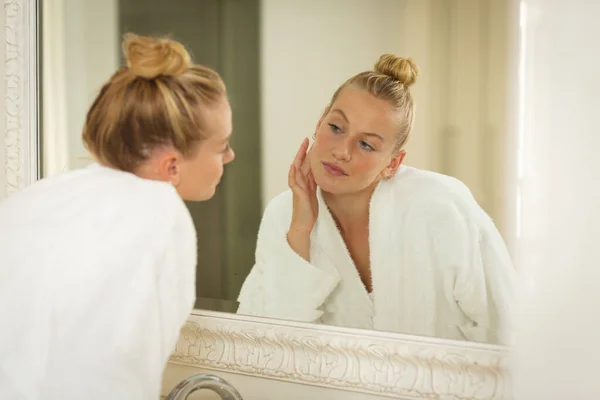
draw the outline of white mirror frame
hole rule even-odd
[[[509,353],[504,347],[438,339],[266,319],[199,310],[195,310],[182,330],[182,334],[170,362],[203,369],[248,375],[284,381],[405,399],[512,399],[511,381],[508,373]],[[5,144],[4,189],[8,196],[38,179],[37,35],[37,0],[4,0],[5,32]]]

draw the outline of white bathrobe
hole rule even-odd
[[[21,400],[150,400],[159,398],[163,369],[176,343],[180,328],[192,310],[195,294],[196,241],[194,227],[186,206],[170,184],[141,179],[132,174],[94,165],[87,168],[40,181],[6,199],[0,206],[0,399]]]
[[[256,263],[240,291],[238,313],[335,325],[455,339],[500,343],[507,343],[507,321],[511,310],[512,296],[513,267],[504,243],[493,222],[479,206],[465,185],[454,178],[409,167],[403,165],[393,178],[379,183],[370,201],[369,244],[373,292],[368,293],[319,190],[319,215],[311,236],[310,263],[296,254],[289,245],[286,237],[292,214],[292,192],[286,191],[272,200],[265,211],[260,228],[256,252]]]

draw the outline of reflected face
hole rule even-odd
[[[203,201],[212,198],[223,175],[224,165],[232,161],[236,157],[229,143],[232,130],[232,114],[230,105],[228,101],[223,101],[216,106],[204,112],[206,129],[209,134],[208,138],[199,144],[198,149],[187,157],[182,159],[178,165],[179,179],[175,185],[179,194],[184,200],[193,201]]]
[[[334,194],[352,194],[374,187],[383,178],[391,177],[399,166],[405,153],[393,154],[398,128],[397,116],[392,107],[386,102],[359,88],[348,87],[343,89],[327,113],[323,115],[317,126],[315,141],[310,152],[310,164],[316,183],[323,191]]]

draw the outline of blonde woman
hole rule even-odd
[[[192,310],[195,297],[196,240],[194,226],[183,200],[202,201],[212,197],[223,173],[223,165],[233,160],[234,154],[228,143],[232,131],[231,112],[224,83],[215,71],[192,63],[186,49],[176,41],[128,35],[122,45],[128,65],[119,69],[102,88],[88,112],[82,139],[97,162],[90,167],[40,181],[8,198],[0,206],[0,314],[3,318],[0,333],[0,398],[25,400],[108,399],[159,399],[162,371],[175,345],[180,328]]]
[[[491,220],[478,205],[465,185],[454,178],[401,165],[405,155],[404,147],[410,135],[415,116],[414,103],[410,89],[417,79],[418,69],[412,60],[384,54],[372,70],[353,76],[337,90],[317,126],[310,152],[308,139],[304,141],[289,171],[290,190],[273,199],[266,209],[260,228],[256,253],[256,263],[245,282],[239,297],[239,313],[452,339],[507,343],[507,322],[511,307],[513,267],[503,241]]]

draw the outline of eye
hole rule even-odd
[[[370,144],[363,140],[362,139],[359,143],[361,147],[362,148],[368,151],[373,151],[375,150],[373,146],[370,145]]]
[[[230,150],[230,146],[228,142],[225,146],[225,147],[222,151],[222,153],[225,153],[229,151]]]
[[[332,132],[336,133],[340,133],[341,131],[341,129],[336,125],[332,123],[327,124],[329,125]]]

